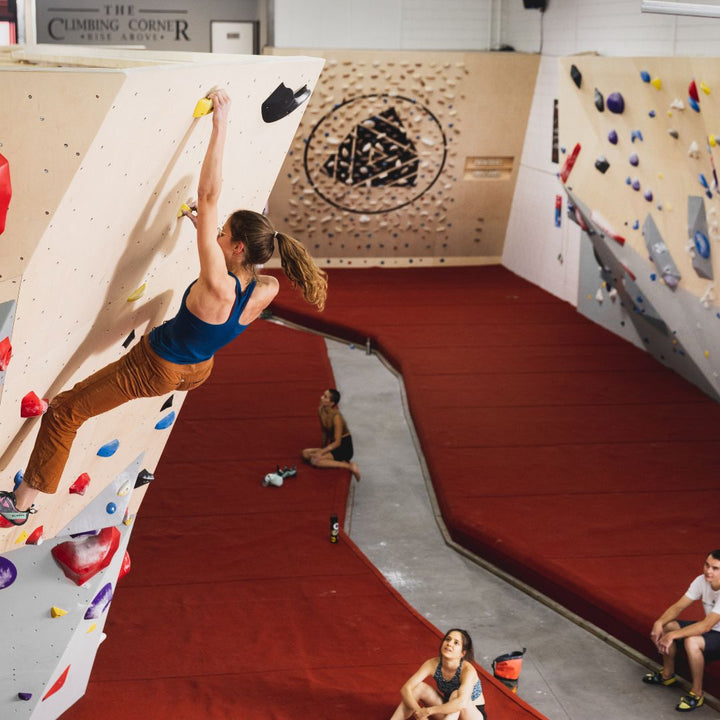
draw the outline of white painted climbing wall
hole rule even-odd
[[[716,84],[720,62],[713,58],[603,58],[579,56],[561,61],[560,132],[564,185],[576,209],[575,218],[585,229],[577,309],[652,353],[659,360],[675,369],[713,397],[720,397],[720,315],[717,280],[720,269],[720,191],[715,163],[720,162],[720,88]]]
[[[196,102],[215,86],[225,87],[233,98],[225,163],[221,215],[242,207],[263,211],[305,106],[266,123],[261,106],[282,83],[294,92],[306,85],[313,90],[323,64],[322,59],[156,53],[38,46],[0,51],[0,157],[6,161],[12,193],[6,215],[2,204],[3,169],[0,161],[0,213],[6,220],[0,239],[0,363],[4,338],[12,346],[8,366],[0,365],[0,488],[10,489],[25,467],[39,424],[39,417],[21,417],[21,406],[28,393],[48,399],[121,355],[149,329],[175,313],[186,285],[197,276],[197,262],[192,225],[176,218],[180,205],[193,197],[211,126],[211,117],[192,118]],[[0,597],[5,651],[0,662],[0,716],[4,718],[56,718],[84,692],[136,513],[181,406],[182,392],[165,397],[135,401],[89,421],[80,429],[57,494],[38,498],[39,512],[20,528],[0,529]],[[171,479],[165,479],[161,492],[173,492]]]
[[[328,60],[270,200],[270,212],[284,218],[290,228],[305,236],[314,255],[326,265],[346,266],[495,263],[501,255],[538,64],[537,56],[508,53],[491,53],[313,50]],[[286,54],[298,51],[275,49],[268,52]]]

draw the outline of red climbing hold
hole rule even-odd
[[[692,80],[688,88],[688,94],[691,98],[697,102],[699,102],[699,97],[695,80]]]
[[[9,169],[9,164],[6,158],[0,154],[0,234],[4,233],[7,213],[9,206],[12,192]]]
[[[82,473],[70,487],[69,489],[69,493],[74,494],[84,495],[86,490],[90,483],[90,476],[86,473]]]
[[[130,557],[128,552],[126,551],[123,559],[118,577],[118,580],[122,579],[126,575],[128,574],[131,568],[131,562]]]
[[[41,400],[35,393],[31,391],[21,400],[21,417],[30,417],[42,415],[47,410],[48,404],[47,400]]]
[[[34,530],[26,540],[26,544],[31,545],[37,545],[41,544],[42,540],[42,536],[44,531],[44,526],[40,525]]]
[[[60,676],[48,691],[43,698],[43,701],[60,690],[64,685],[68,675],[71,666],[69,664]]]
[[[9,364],[11,357],[12,349],[9,337],[5,337],[4,339],[0,340],[0,371],[6,370]]]
[[[83,584],[109,565],[119,545],[120,533],[116,527],[108,527],[101,530],[97,535],[86,537],[79,541],[66,541],[55,546],[51,552],[67,577],[78,585]]]
[[[560,173],[560,178],[563,184],[565,184],[569,175],[572,170],[577,158],[580,151],[581,147],[580,143],[577,143],[574,148],[572,152],[566,159],[562,169]]]

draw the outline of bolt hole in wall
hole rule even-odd
[[[75,0],[71,3],[58,3],[53,0],[36,0],[36,22],[37,42],[52,44],[93,45],[118,45],[141,46],[150,50],[208,52],[256,54],[264,42],[263,3],[258,0],[210,0],[200,3],[195,0],[177,0],[170,4],[164,0],[143,0],[142,4],[131,0],[108,3],[101,0]],[[2,4],[15,4],[16,0],[0,0],[0,42],[2,38]]]

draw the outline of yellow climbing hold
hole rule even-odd
[[[658,172],[657,175],[658,179],[662,180],[663,179],[663,175],[662,172]]]
[[[90,634],[92,632],[96,630],[97,626],[98,625],[94,622],[93,622],[86,632],[86,634]]]
[[[19,544],[24,542],[27,540],[28,536],[27,532],[23,530],[15,541],[15,544]]]
[[[197,118],[209,114],[213,109],[213,101],[209,98],[206,97],[199,100],[196,105],[193,113],[193,117]]]
[[[183,203],[178,211],[177,215],[177,219],[183,217],[184,212],[192,212],[192,208],[186,203]]]
[[[709,358],[710,353],[707,349],[704,353],[705,357],[708,358]]]
[[[708,137],[708,141],[710,145],[710,146],[715,147],[717,144],[716,138],[714,134],[710,134]]]
[[[67,614],[67,611],[63,609],[56,606],[52,606],[50,611],[53,618],[56,618],[61,617]]]
[[[710,88],[703,82],[701,82],[699,86],[704,93],[709,95],[710,93]]]
[[[660,78],[657,77],[653,79],[652,78],[651,83],[656,89],[660,90],[662,87],[662,82]]]
[[[127,302],[133,302],[137,300],[143,296],[145,292],[147,284],[143,283],[140,287],[135,290],[127,299]]]

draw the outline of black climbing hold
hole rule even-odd
[[[582,82],[582,75],[578,68],[573,64],[570,70],[571,77],[576,86],[580,89]]]
[[[135,482],[134,489],[142,486],[148,484],[154,480],[154,476],[151,472],[146,469],[144,469],[139,472]]]
[[[600,112],[604,112],[604,98],[601,92],[595,87],[594,96],[594,102],[596,107]]]
[[[174,397],[172,394],[165,402],[161,407],[161,411],[163,411],[167,409],[172,406]]]
[[[607,171],[609,167],[609,163],[605,157],[601,156],[595,162],[595,166],[603,175]]]
[[[127,349],[132,342],[134,341],[135,337],[135,333],[134,328],[127,337],[122,343],[123,347]]]
[[[311,92],[306,85],[294,92],[283,84],[282,82],[262,104],[261,109],[262,118],[267,123],[275,122],[287,116],[304,103],[310,96]]]

